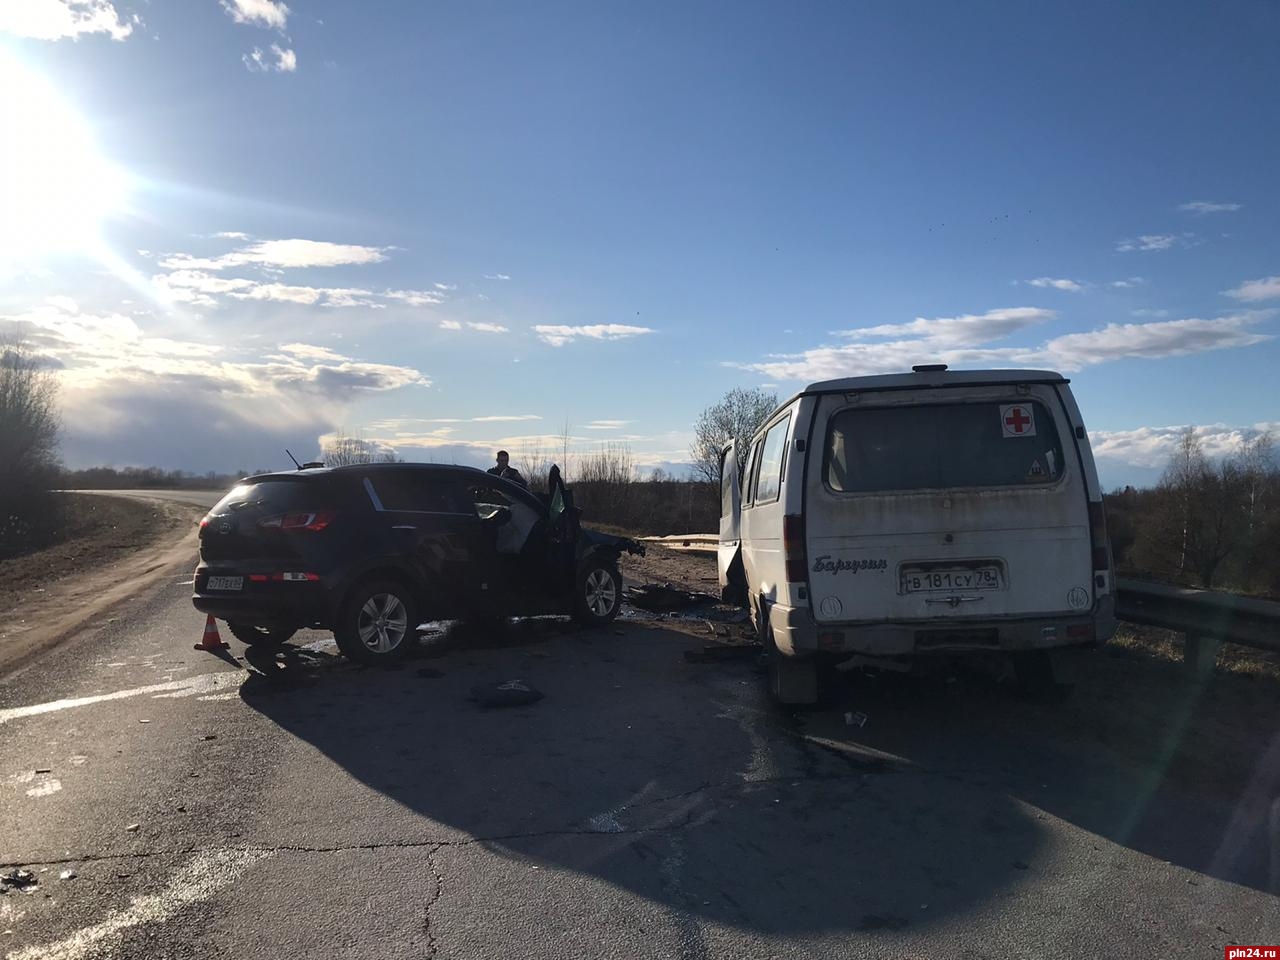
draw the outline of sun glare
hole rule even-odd
[[[0,260],[25,260],[56,252],[90,252],[100,246],[100,226],[108,216],[123,209],[128,184],[124,173],[101,156],[89,126],[44,79],[0,51],[0,211]]]

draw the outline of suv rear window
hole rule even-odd
[[[854,409],[837,412],[830,420],[825,447],[824,473],[827,485],[837,492],[878,492],[906,490],[1037,485],[1059,479],[1065,466],[1062,449],[1054,419],[1040,403],[1008,401]]]
[[[332,484],[299,480],[265,480],[239,484],[224,496],[209,512],[214,515],[222,515],[250,507],[262,507],[282,511],[298,509],[312,509],[323,506],[336,506],[336,497]]]

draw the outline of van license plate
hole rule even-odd
[[[963,590],[991,590],[1000,588],[1000,576],[998,566],[985,566],[976,568],[921,570],[905,571],[902,576],[902,593],[908,593]]]
[[[238,591],[242,589],[243,577],[237,576],[212,576],[208,578],[207,585],[207,590],[234,591]]]

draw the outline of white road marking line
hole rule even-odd
[[[34,787],[26,791],[26,796],[34,798],[43,797],[51,795],[62,790],[62,785],[59,779],[51,779],[45,781]]]
[[[0,709],[0,725],[19,719],[57,711],[150,694],[158,694],[173,697],[181,697],[213,693],[231,687],[240,687],[248,674],[238,671],[227,671],[219,673],[202,675],[99,695],[66,699],[28,706]]]
[[[271,855],[266,851],[215,851],[198,855],[175,875],[164,889],[156,894],[135,898],[127,909],[114,911],[101,923],[77,931],[61,941],[41,946],[33,946],[7,954],[7,960],[79,960],[99,952],[108,952],[119,943],[128,929],[148,923],[156,924],[166,921],[188,905],[207,898],[220,888],[231,884],[252,864]]]

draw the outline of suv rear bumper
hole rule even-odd
[[[210,591],[206,589],[210,569],[203,565],[196,570],[192,603],[198,611],[220,619],[256,625],[281,624],[291,626],[328,628],[332,626],[332,611],[330,607],[330,594],[322,581],[252,582],[245,576],[240,591]]]
[[[816,653],[861,654],[876,656],[915,656],[947,651],[1000,652],[1051,649],[1095,644],[1109,640],[1116,630],[1114,596],[1104,596],[1096,603],[1092,612],[1081,615],[1047,614],[1043,616],[985,620],[934,619],[903,622],[847,623],[817,624],[809,607],[789,607],[778,604],[769,606],[769,618],[775,644],[783,655],[802,656]]]

